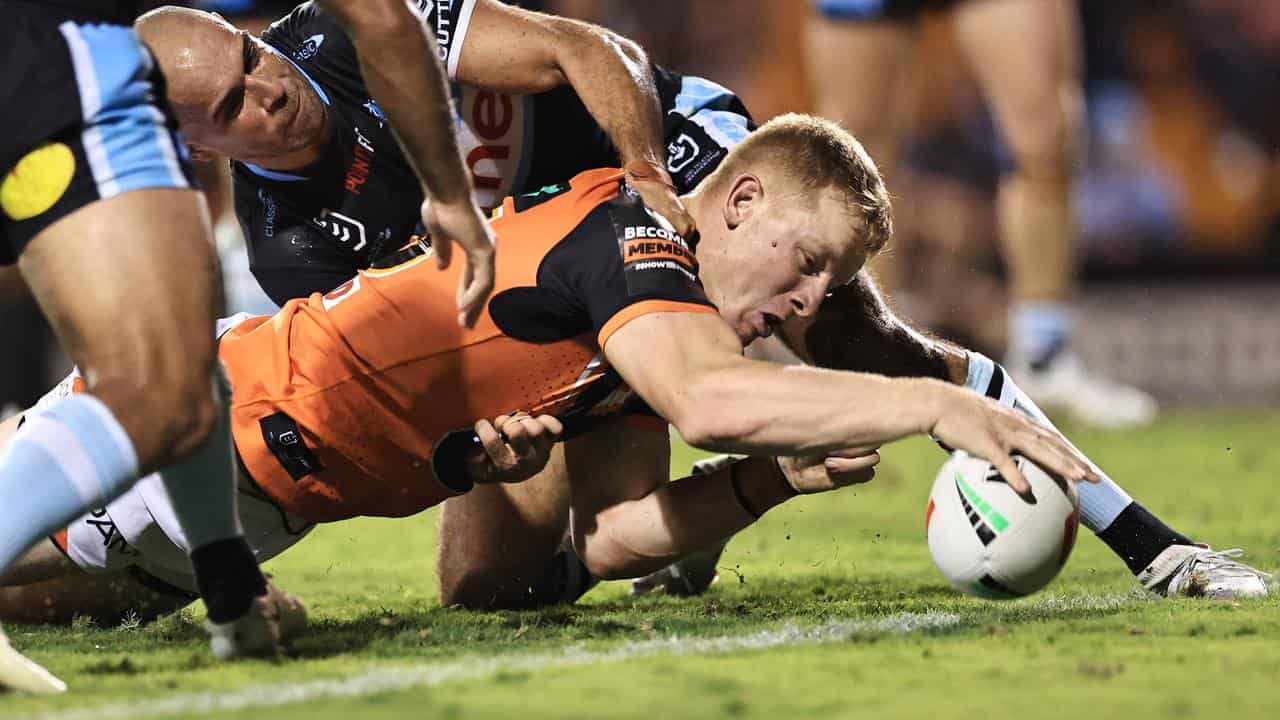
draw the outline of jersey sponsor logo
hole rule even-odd
[[[131,556],[140,554],[127,541],[119,531],[115,522],[108,516],[106,508],[100,508],[90,512],[89,517],[85,519],[86,524],[94,528],[102,538],[103,547],[109,552],[113,551],[123,556]]]
[[[456,134],[473,182],[477,200],[482,207],[497,207],[520,181],[521,160],[524,152],[526,98],[465,87],[460,87],[456,101],[457,121]]]
[[[313,58],[318,54],[319,50],[325,39],[324,34],[317,34],[308,38],[293,54],[293,59],[300,62],[309,60]]]
[[[258,189],[258,197],[263,209],[263,228],[264,236],[268,238],[273,237],[278,210],[274,200],[264,189]]]
[[[441,60],[447,62],[449,50],[454,33],[452,8],[455,0],[417,0],[409,4],[410,9],[415,12],[424,25],[430,23],[434,13],[434,32]]]
[[[361,195],[361,186],[367,181],[375,150],[371,141],[361,133],[358,127],[353,126],[357,142],[354,149],[352,162],[345,177],[344,186],[347,191],[354,195]]]
[[[68,189],[75,174],[76,162],[73,152],[65,143],[52,142],[44,144],[29,152],[16,163],[0,183],[0,208],[11,220],[20,221],[36,217],[52,208]]]
[[[352,251],[360,251],[367,243],[365,227],[361,222],[336,211],[324,209],[319,217],[313,218],[312,222],[316,227],[325,232],[334,240],[340,244],[349,245]]]
[[[356,292],[360,289],[360,276],[358,275],[347,281],[346,281],[322,296],[322,302],[323,308],[327,311],[343,300]]]
[[[696,141],[686,133],[681,133],[677,138],[669,143],[667,148],[668,160],[668,171],[672,173],[678,173],[695,160],[700,152],[700,148]]]
[[[692,253],[681,243],[677,241],[658,241],[643,239],[625,241],[623,248],[624,262],[629,266],[635,263],[671,262],[677,263],[687,271],[696,273],[697,263]],[[648,269],[638,267],[634,269]]]

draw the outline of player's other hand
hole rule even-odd
[[[444,202],[428,198],[421,207],[422,219],[436,255],[438,267],[443,270],[450,265],[452,258],[452,243],[457,242],[466,254],[467,265],[460,280],[457,296],[458,318],[459,325],[465,327],[473,326],[494,287],[496,235],[473,200],[469,196],[459,202]]]
[[[468,473],[476,483],[482,484],[522,482],[539,473],[549,460],[552,447],[561,437],[564,431],[562,423],[555,417],[548,415],[531,416],[521,411],[510,415],[500,415],[492,421],[482,420],[475,424],[474,430],[481,443],[481,447],[473,451],[466,459]]]
[[[935,421],[925,430],[945,444],[991,462],[1014,490],[1024,497],[1031,497],[1031,487],[1012,458],[1012,454],[1021,454],[1048,471],[1068,480],[1098,482],[1100,477],[1089,461],[1053,429],[1041,426],[1023,414],[967,389],[938,382],[930,384],[930,389],[937,393]]]
[[[687,211],[680,199],[668,172],[661,164],[648,160],[635,160],[626,164],[625,169],[627,182],[639,193],[646,206],[666,219],[680,237],[688,239],[696,229],[692,216]]]
[[[850,485],[861,484],[871,481],[875,475],[875,467],[881,459],[878,447],[850,448],[825,456],[785,457],[778,458],[778,464],[791,487],[802,495],[829,491]]]

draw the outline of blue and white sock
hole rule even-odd
[[[1015,303],[1010,313],[1009,325],[1011,354],[1024,360],[1032,369],[1040,370],[1059,352],[1068,345],[1071,329],[1071,313],[1067,304],[1056,302]]]
[[[66,398],[41,411],[29,414],[14,435],[0,464],[0,504],[5,518],[0,524],[0,573],[5,570],[42,537],[61,529],[86,511],[106,504],[129,488],[138,479],[138,462],[133,443],[110,409],[97,398],[87,394],[78,394]]]
[[[1049,419],[1027,395],[1020,390],[1000,365],[978,353],[968,351],[968,375],[965,386],[997,401],[1003,405],[1020,410],[1041,424],[1056,429]],[[1081,509],[1081,521],[1093,532],[1100,533],[1109,527],[1125,508],[1134,500],[1090,460],[1093,467],[1103,479],[1098,483],[1081,482],[1077,486]]]

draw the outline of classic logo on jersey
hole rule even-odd
[[[359,221],[335,211],[324,209],[319,217],[312,220],[316,227],[325,232],[339,244],[350,245],[351,251],[359,251],[367,245],[365,226]]]
[[[76,163],[72,150],[61,142],[44,144],[28,153],[18,161],[0,183],[0,208],[11,219],[17,221],[33,218],[49,210],[63,195],[70,185],[75,173]]]
[[[299,49],[294,52],[293,59],[300,62],[309,60],[313,58],[318,54],[319,50],[325,39],[324,34],[317,34],[308,38]]]
[[[667,148],[668,160],[668,171],[672,173],[678,173],[695,160],[700,152],[700,148],[696,141],[686,133],[681,133],[677,138],[669,143]]]
[[[488,208],[497,207],[504,196],[512,194],[512,189],[522,184],[522,159],[526,151],[526,98],[460,86],[454,99],[457,115],[456,136],[472,178],[478,205]]]

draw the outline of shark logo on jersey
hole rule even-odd
[[[374,117],[378,121],[380,129],[381,128],[385,127],[386,118],[383,112],[372,99],[369,99],[362,107]]]
[[[299,49],[294,52],[293,59],[300,62],[310,60],[318,54],[319,50],[325,39],[324,34],[317,34],[308,38]]]
[[[668,144],[668,172],[676,173],[682,170],[692,162],[699,154],[700,148],[696,141],[687,134],[681,133],[679,137]]]

